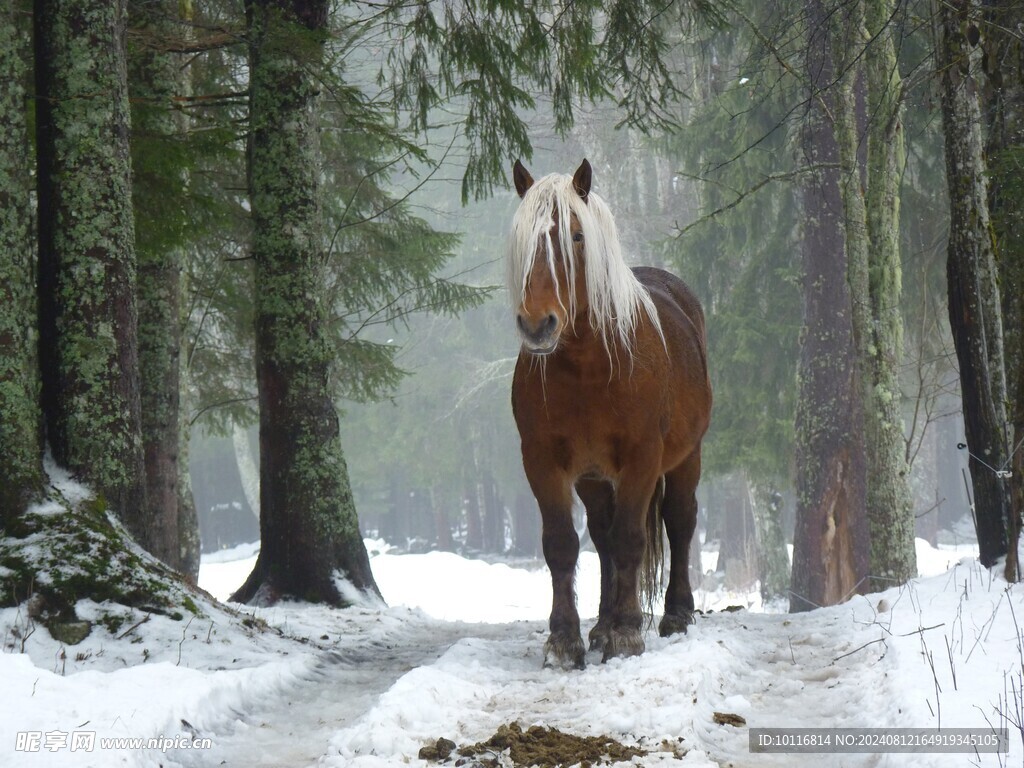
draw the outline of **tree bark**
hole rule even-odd
[[[990,0],[986,4],[986,50],[991,64],[985,68],[988,85],[986,104],[987,137],[985,155],[990,165],[989,206],[999,244],[997,256],[1002,307],[1006,363],[1009,390],[1010,444],[1015,450],[1010,459],[1010,514],[1008,518],[1008,553],[1005,578],[1013,582],[1021,578],[1017,554],[1021,518],[1024,513],[1024,369],[1024,201],[1021,197],[1024,159],[1024,49],[1019,32],[1024,21],[1024,7],[1016,0]]]
[[[843,225],[844,215],[840,150],[829,118],[839,107],[834,89],[829,89],[837,74],[832,55],[830,17],[820,1],[811,0],[806,5],[808,32],[806,70],[811,88],[802,139],[804,160],[807,170],[803,196],[805,224],[802,248],[804,309],[796,428],[797,504],[790,609],[795,612],[842,601],[861,588],[867,571],[868,534],[863,512],[865,503],[865,474],[862,400],[858,383],[851,316],[852,310],[847,274],[847,254]]]
[[[30,188],[29,147],[23,79],[26,71],[23,35],[16,23],[14,3],[7,3],[0,10],[0,72],[5,73],[0,83],[0,458],[0,529],[20,515],[29,503],[41,497],[43,490],[41,415],[39,404],[38,364],[35,343],[36,302]]]
[[[752,495],[751,506],[754,516],[761,596],[764,601],[785,597],[789,584],[791,571],[789,557],[782,525],[783,496],[773,485],[766,485],[751,488]]]
[[[865,201],[867,241],[867,286],[868,325],[857,332],[862,363],[862,388],[865,405],[865,428],[867,459],[867,513],[869,526],[871,590],[882,590],[917,577],[913,504],[908,483],[909,474],[906,453],[899,372],[903,357],[902,278],[899,242],[900,186],[905,158],[901,123],[902,89],[893,36],[894,0],[866,0],[863,46],[867,91],[867,143]],[[855,305],[864,300],[855,297]]]
[[[940,28],[936,54],[940,73],[947,178],[950,204],[950,228],[947,256],[948,305],[950,322],[959,368],[966,438],[974,496],[974,508],[981,563],[989,567],[1008,552],[1007,529],[1010,513],[1009,484],[999,471],[1006,468],[1007,446],[1005,401],[1006,395],[1000,293],[996,275],[995,252],[988,207],[987,169],[983,151],[978,76],[981,52],[975,36],[981,36],[980,7],[971,0],[952,0],[936,3]]]
[[[141,429],[137,333],[135,240],[132,215],[129,121],[124,40],[127,0],[36,0],[34,14],[36,47],[39,244],[40,338],[43,406],[49,442],[55,459],[94,487],[115,511],[138,542],[147,549],[163,538],[163,521],[151,515],[147,505]]]
[[[350,605],[363,592],[380,599],[362,540],[341,445],[338,418],[331,397],[330,380],[332,353],[325,330],[328,314],[324,299],[324,235],[320,207],[319,103],[328,10],[328,0],[253,0],[247,4],[250,47],[250,116],[249,177],[254,236],[257,382],[260,413],[260,490],[261,550],[254,571],[232,599],[264,604],[286,597],[335,605]]]
[[[189,433],[187,413],[181,410],[181,395],[187,384],[182,375],[182,297],[188,222],[184,215],[189,180],[187,168],[180,164],[168,169],[167,157],[177,157],[188,130],[188,117],[175,106],[175,98],[189,93],[188,70],[184,56],[170,52],[173,42],[187,38],[178,0],[158,0],[134,5],[130,19],[134,33],[129,58],[133,129],[138,140],[133,144],[136,214],[139,223],[137,243],[138,265],[140,395],[148,501],[154,517],[161,520],[159,540],[153,539],[151,553],[194,580],[198,577],[198,526],[189,484],[182,471]]]

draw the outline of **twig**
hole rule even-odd
[[[851,651],[836,657],[832,660],[832,663],[854,654],[866,648],[871,645],[878,643],[881,643],[887,647],[886,641],[884,637],[879,638],[871,641]]]
[[[118,640],[122,639],[139,627],[150,620],[150,614],[146,614],[143,619],[138,622],[124,631],[121,635],[117,636]]]
[[[901,637],[908,637],[928,631],[934,629],[939,628],[944,626],[944,622],[930,627],[922,627],[916,630],[906,633],[899,635]]]
[[[178,645],[178,654],[176,664],[176,666],[180,665],[182,649],[182,647],[186,639],[188,629],[195,618],[194,614],[189,620],[183,629],[182,634],[182,638]]]
[[[954,691],[958,690],[955,668],[948,636],[944,635],[944,639],[947,652],[947,657],[949,661],[951,673],[951,677],[954,688]]]

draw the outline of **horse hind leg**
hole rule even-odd
[[[614,511],[614,489],[608,481],[588,477],[579,480],[576,484],[576,490],[586,509],[588,530],[599,556],[601,576],[601,588],[598,621],[589,634],[589,647],[591,651],[604,651],[611,627],[611,610],[614,574],[614,567],[611,556],[611,528]]]
[[[697,512],[696,488],[699,481],[701,461],[699,448],[679,466],[666,475],[665,498],[662,507],[662,514],[669,541],[671,559],[664,614],[659,626],[659,634],[664,637],[677,633],[685,633],[694,616],[694,601],[689,578],[689,564],[690,544],[696,528]]]

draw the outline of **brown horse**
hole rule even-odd
[[[668,534],[671,560],[661,635],[683,632],[692,620],[694,605],[688,574],[689,547],[696,522],[701,440],[709,424],[712,397],[707,372],[704,316],[697,298],[681,280],[658,268],[629,268],[622,257],[614,222],[604,201],[591,190],[591,167],[585,159],[573,177],[554,173],[535,182],[520,161],[514,165],[514,182],[522,201],[513,220],[509,253],[509,286],[522,345],[512,384],[512,407],[521,438],[524,469],[541,511],[543,551],[552,576],[553,600],[544,664],[583,668],[584,653],[573,583],[580,543],[572,521],[573,487],[586,507],[588,528],[602,564],[599,618],[589,637],[591,650],[603,650],[603,659],[643,652],[640,588],[655,589],[651,558],[661,554],[661,520]]]

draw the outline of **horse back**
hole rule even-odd
[[[635,276],[647,289],[659,310],[659,314],[667,343],[672,344],[671,336],[682,335],[680,347],[684,349],[696,348],[699,353],[701,367],[705,376],[707,372],[706,349],[706,330],[704,313],[698,297],[682,279],[662,269],[644,266],[632,268]]]

